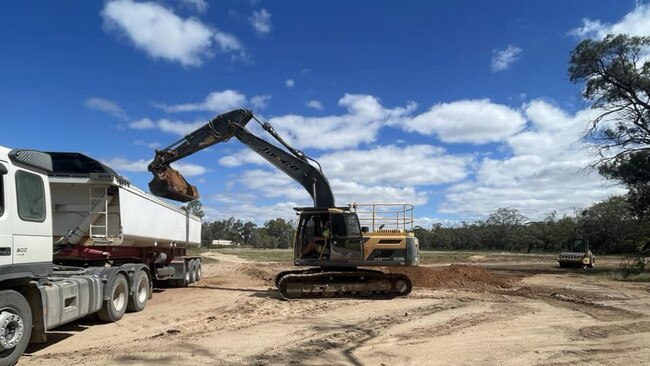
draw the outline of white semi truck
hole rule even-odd
[[[0,147],[0,366],[15,364],[30,342],[46,342],[46,331],[96,312],[100,320],[111,322],[121,319],[126,311],[142,311],[151,295],[154,281],[165,281],[172,286],[184,286],[201,278],[201,258],[186,255],[186,249],[200,246],[201,219],[134,187],[108,167],[97,161],[79,153],[51,153]]]

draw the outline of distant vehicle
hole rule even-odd
[[[201,277],[200,257],[186,256],[186,248],[200,246],[201,228],[200,219],[135,187],[104,164],[79,153],[49,153],[38,151],[0,148],[0,366],[14,365],[30,342],[46,342],[46,332],[56,327],[94,313],[103,321],[112,322],[120,320],[126,311],[135,312],[143,310],[152,293],[153,281],[168,281],[174,286],[185,286]]]
[[[571,241],[568,246],[567,251],[561,252],[558,257],[558,263],[561,268],[593,268],[595,262],[595,258],[589,248],[589,245],[587,240],[580,238],[576,238]]]

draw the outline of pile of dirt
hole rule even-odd
[[[510,287],[511,279],[506,277],[496,275],[481,267],[469,265],[454,264],[447,267],[432,268],[424,267],[394,267],[388,268],[388,272],[403,274],[409,277],[415,287],[461,289],[502,288],[506,288]]]
[[[275,286],[275,276],[279,271],[276,266],[272,266],[255,264],[247,264],[235,270],[237,272],[242,272],[246,275],[254,279],[259,280],[265,284],[263,285]]]

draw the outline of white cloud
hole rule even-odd
[[[270,95],[259,95],[251,98],[250,103],[251,106],[256,110],[261,110],[267,108],[272,98]]]
[[[603,23],[599,20],[583,19],[583,25],[569,31],[569,34],[579,38],[593,38],[598,39],[603,38],[608,34],[627,34],[631,36],[646,36],[650,35],[650,5],[638,5],[634,10],[627,14],[619,21],[613,24]]]
[[[321,102],[317,100],[311,100],[306,103],[306,105],[307,107],[318,110],[323,110],[324,108]]]
[[[204,13],[207,9],[209,4],[204,0],[182,0],[183,3],[187,6],[195,10],[200,13]]]
[[[338,205],[344,205],[355,202],[408,202],[416,204],[424,204],[427,200],[427,194],[423,191],[418,191],[413,187],[404,186],[374,185],[365,184],[351,180],[349,176],[344,179],[333,178],[328,174],[330,184]],[[270,171],[258,169],[245,171],[236,180],[247,188],[260,193],[263,197],[277,199],[290,200],[300,206],[309,206],[313,204],[310,195],[304,188],[280,171]]]
[[[148,118],[145,118],[140,120],[134,121],[128,124],[129,128],[142,130],[147,129],[152,129],[156,128],[164,132],[184,136],[207,124],[208,120],[197,120],[193,122],[189,122],[167,119],[161,119],[157,121],[154,121]]]
[[[263,165],[268,164],[271,166],[268,162],[257,153],[249,149],[244,150],[240,150],[239,152],[223,157],[218,160],[219,164],[228,167],[234,167],[241,166],[245,164],[250,164]]]
[[[217,30],[214,34],[214,39],[222,52],[231,54],[233,59],[247,59],[248,56],[245,51],[244,47],[237,37],[231,34],[223,32]]]
[[[204,205],[203,209],[206,215],[204,220],[222,220],[234,217],[244,222],[251,221],[260,226],[265,222],[277,218],[282,218],[288,221],[292,220],[296,220],[296,215],[293,208],[301,205],[291,201],[281,202],[268,205],[257,206],[249,203],[243,203],[239,202],[234,204],[229,204],[221,206]]]
[[[271,18],[271,13],[264,9],[260,9],[262,10],[252,12],[254,13],[249,17],[249,21],[257,33],[262,34],[266,34],[270,33],[272,29]]]
[[[156,125],[151,119],[147,118],[144,118],[139,120],[133,121],[128,124],[129,127],[135,129],[151,129],[156,127]]]
[[[247,107],[251,107],[256,110],[261,110],[267,108],[272,98],[270,95],[257,95],[252,97],[249,101],[245,95],[236,90],[227,90],[211,92],[202,102],[175,104],[170,105],[158,103],[154,105],[168,113],[199,111],[208,111],[218,113],[222,113],[228,111]]]
[[[147,168],[151,161],[151,159],[141,159],[132,161],[124,158],[117,157],[117,158],[102,160],[104,164],[119,172],[148,172]],[[171,167],[179,171],[183,176],[188,177],[196,176],[204,174],[208,171],[206,168],[200,165],[188,163],[177,163],[179,162],[171,164]]]
[[[160,147],[162,145],[158,142],[148,142],[141,140],[136,140],[132,142],[134,143],[132,144],[142,146],[147,146],[148,148],[155,149]]]
[[[502,71],[508,69],[512,63],[516,62],[519,58],[520,53],[522,52],[521,48],[517,47],[513,45],[508,45],[507,49],[494,49],[491,64],[491,71],[496,72]]]
[[[231,34],[225,33],[207,25],[195,18],[181,18],[171,10],[159,4],[151,2],[136,2],[129,0],[116,0],[106,2],[101,14],[104,20],[105,29],[121,33],[132,42],[137,48],[142,50],[154,58],[177,62],[184,66],[200,66],[206,58],[211,57],[214,42],[224,53],[237,54],[243,53],[243,47],[237,38]],[[203,2],[195,1],[196,5]]]
[[[265,197],[270,198],[275,198],[282,197],[287,199],[300,201],[309,200],[309,195],[299,184],[295,182],[289,177],[282,172],[277,170],[273,172],[259,169],[244,171],[238,179],[244,185],[259,192]]]
[[[338,149],[355,147],[361,144],[374,142],[377,138],[378,131],[384,126],[393,123],[411,113],[417,106],[413,103],[408,103],[407,106],[389,109],[382,106],[377,98],[369,95],[346,94],[339,101],[339,105],[347,109],[347,114],[318,117],[307,117],[296,115],[288,115],[271,118],[269,121],[288,142],[297,148],[313,148],[322,150],[331,149]]]
[[[424,205],[427,201],[427,193],[424,191],[417,191],[414,187],[395,185],[397,186],[368,185],[350,180],[330,179],[337,206],[344,206],[351,203],[368,203],[385,202],[410,203],[416,205]]]
[[[405,186],[437,184],[455,182],[466,178],[469,173],[469,164],[473,161],[473,157],[468,155],[447,155],[444,149],[429,145],[415,145],[403,147],[389,145],[377,147],[369,150],[345,150],[323,155],[317,158],[327,176],[343,180],[358,180],[366,184],[395,185]],[[354,171],[354,177],[349,173]]]
[[[518,209],[532,220],[542,219],[548,212],[555,210],[560,214],[572,214],[574,210],[588,206],[611,195],[625,193],[622,189],[605,180],[594,171],[582,171],[585,167],[593,161],[585,145],[580,142],[580,138],[593,113],[590,109],[571,115],[546,101],[535,100],[524,106],[524,112],[530,123],[529,128],[508,138],[507,142],[514,155],[503,159],[485,158],[479,163],[474,180],[456,184],[445,192],[445,198],[440,211],[478,218],[483,218],[499,207],[509,207]]]
[[[198,176],[204,174],[208,171],[205,167],[196,164],[176,162],[171,164],[171,168],[178,170],[183,176],[187,177]]]
[[[285,81],[285,85],[289,88],[293,88],[295,85],[295,81],[292,79],[288,79]]]
[[[124,121],[129,119],[129,117],[123,109],[116,103],[112,101],[106,99],[94,97],[86,100],[84,104],[86,108],[101,111],[106,113],[120,120]]]
[[[169,113],[177,112],[200,111],[209,111],[218,113],[239,108],[248,103],[245,95],[235,90],[231,90],[227,90],[211,92],[202,102],[171,105],[157,104],[156,107],[160,108]]]
[[[182,136],[184,136],[194,131],[208,122],[206,121],[185,122],[179,121],[174,121],[166,119],[160,119],[156,124],[158,128],[164,132],[176,134]]]
[[[133,161],[123,158],[116,158],[108,159],[106,160],[102,160],[102,163],[115,170],[119,172],[147,172],[147,167],[151,160],[147,160],[143,159]]]
[[[405,119],[399,122],[406,131],[429,135],[436,134],[442,141],[450,143],[458,143],[467,142],[477,144],[500,141],[514,134],[523,128],[526,121],[520,112],[503,105],[491,103],[488,99],[482,100],[464,100],[448,103],[437,104],[431,107],[429,111],[425,112],[410,119]]]

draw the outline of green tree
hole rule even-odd
[[[190,201],[186,206],[187,211],[188,210],[190,214],[194,215],[202,219],[205,215],[202,203],[198,200],[192,200],[194,201]]]
[[[623,183],[629,190],[627,199],[633,214],[641,220],[646,220],[650,219],[650,151],[639,151],[628,154],[619,156],[613,160],[605,163],[599,167],[600,173],[610,179],[614,179]]]
[[[598,142],[596,146],[601,156],[601,162],[609,160],[614,156],[624,155],[634,151],[649,150],[650,144],[650,61],[641,62],[641,52],[650,46],[650,37],[634,37],[623,34],[619,35],[609,35],[602,40],[584,40],[572,51],[569,67],[570,80],[575,83],[586,83],[582,94],[585,99],[592,102],[592,108],[598,111],[598,116],[592,120],[587,136]]]
[[[589,241],[591,249],[596,252],[607,253],[627,253],[636,251],[638,243],[637,242],[640,228],[638,222],[632,215],[629,209],[627,202],[624,197],[616,196],[593,205],[581,213],[578,219],[581,231],[584,237]]]
[[[294,237],[295,230],[291,221],[286,221],[281,218],[276,218],[268,221],[264,223],[264,228],[267,232],[268,235],[272,240],[274,244],[272,247],[286,248],[290,247]]]
[[[487,239],[491,242],[490,246],[494,249],[507,250],[519,250],[523,249],[524,244],[521,240],[521,228],[527,218],[519,213],[518,209],[510,208],[499,208],[488,216],[486,229]]]

